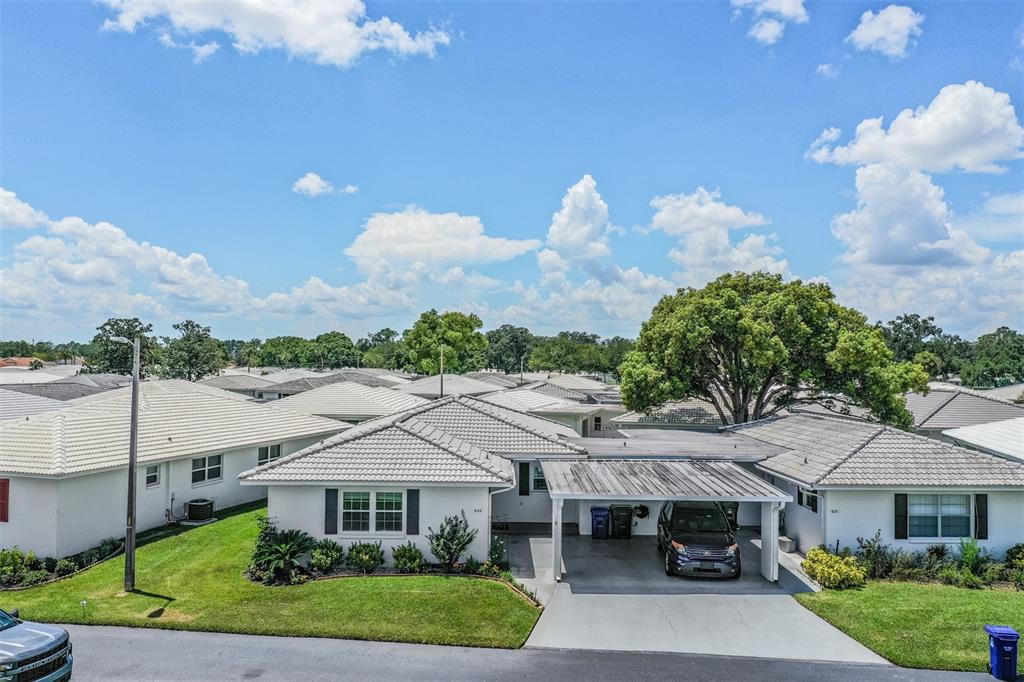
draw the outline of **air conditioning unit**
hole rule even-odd
[[[201,521],[206,521],[213,518],[213,500],[209,499],[194,499],[185,504],[187,519],[194,522]]]

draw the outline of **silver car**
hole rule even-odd
[[[0,609],[0,682],[62,682],[71,678],[73,664],[72,647],[68,632],[62,628],[19,620],[17,609],[9,613]]]

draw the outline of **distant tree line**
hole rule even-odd
[[[627,357],[636,347],[635,340],[617,336],[605,339],[585,331],[563,331],[551,336],[535,335],[526,327],[506,324],[482,333],[483,322],[476,314],[427,310],[403,333],[387,327],[355,340],[341,331],[328,331],[311,338],[287,335],[261,339],[215,339],[210,328],[190,319],[174,325],[174,336],[157,337],[152,325],[135,318],[111,318],[99,326],[91,342],[0,341],[0,357],[21,356],[59,363],[85,358],[86,371],[128,374],[131,370],[131,347],[111,341],[113,337],[140,338],[143,376],[198,380],[230,365],[317,368],[374,367],[430,374],[439,372],[443,350],[445,372],[460,373],[489,368],[511,374],[526,371],[603,374],[619,379]],[[895,364],[910,363],[921,367],[929,378],[944,379],[959,376],[967,386],[985,387],[1024,380],[1024,335],[1005,326],[971,341],[943,331],[931,317],[908,313],[888,322],[856,327],[862,335],[873,328]],[[813,294],[832,305],[830,294],[807,285],[786,285],[752,274],[745,279],[697,290],[679,290],[688,297],[678,312],[667,313],[662,302],[644,327],[649,330],[646,354],[673,348],[672,363],[689,356],[682,351],[692,343],[706,343],[710,330],[739,313],[737,288],[765,289],[761,295],[779,300],[792,297],[791,309]],[[752,334],[762,327],[734,328],[722,333],[730,340],[744,339],[749,348],[767,343],[799,350],[818,319],[795,327],[792,339],[779,334],[793,320],[785,317],[771,323],[774,335]],[[835,320],[857,319],[858,313],[836,306]],[[679,330],[697,324],[686,336],[678,336]],[[768,345],[757,352],[772,358]],[[699,354],[690,359],[697,364],[705,361]],[[697,372],[695,364],[678,371]],[[755,318],[746,324],[768,324]],[[821,329],[836,327],[830,322]]]

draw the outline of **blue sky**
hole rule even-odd
[[[1024,99],[1024,15],[1018,3],[818,3],[795,0],[736,0],[731,3],[512,3],[186,4],[110,2],[0,4],[0,136],[2,337],[85,338],[109,315],[138,315],[163,333],[186,316],[210,324],[222,338],[343,330],[354,336],[387,325],[403,330],[423,308],[454,308],[479,313],[488,328],[509,321],[546,333],[568,328],[634,335],[660,295],[734,269],[767,269],[791,277],[828,279],[842,301],[879,320],[910,311],[933,314],[944,328],[972,336],[1005,324],[1020,326],[1024,303],[1024,133],[1017,110]]]

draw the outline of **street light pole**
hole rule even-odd
[[[137,445],[139,376],[140,372],[140,337],[132,340],[122,337],[111,337],[114,342],[132,345],[133,350],[131,408],[129,443],[128,478],[128,486],[126,520],[125,549],[124,592],[132,592],[135,588],[135,546]]]

